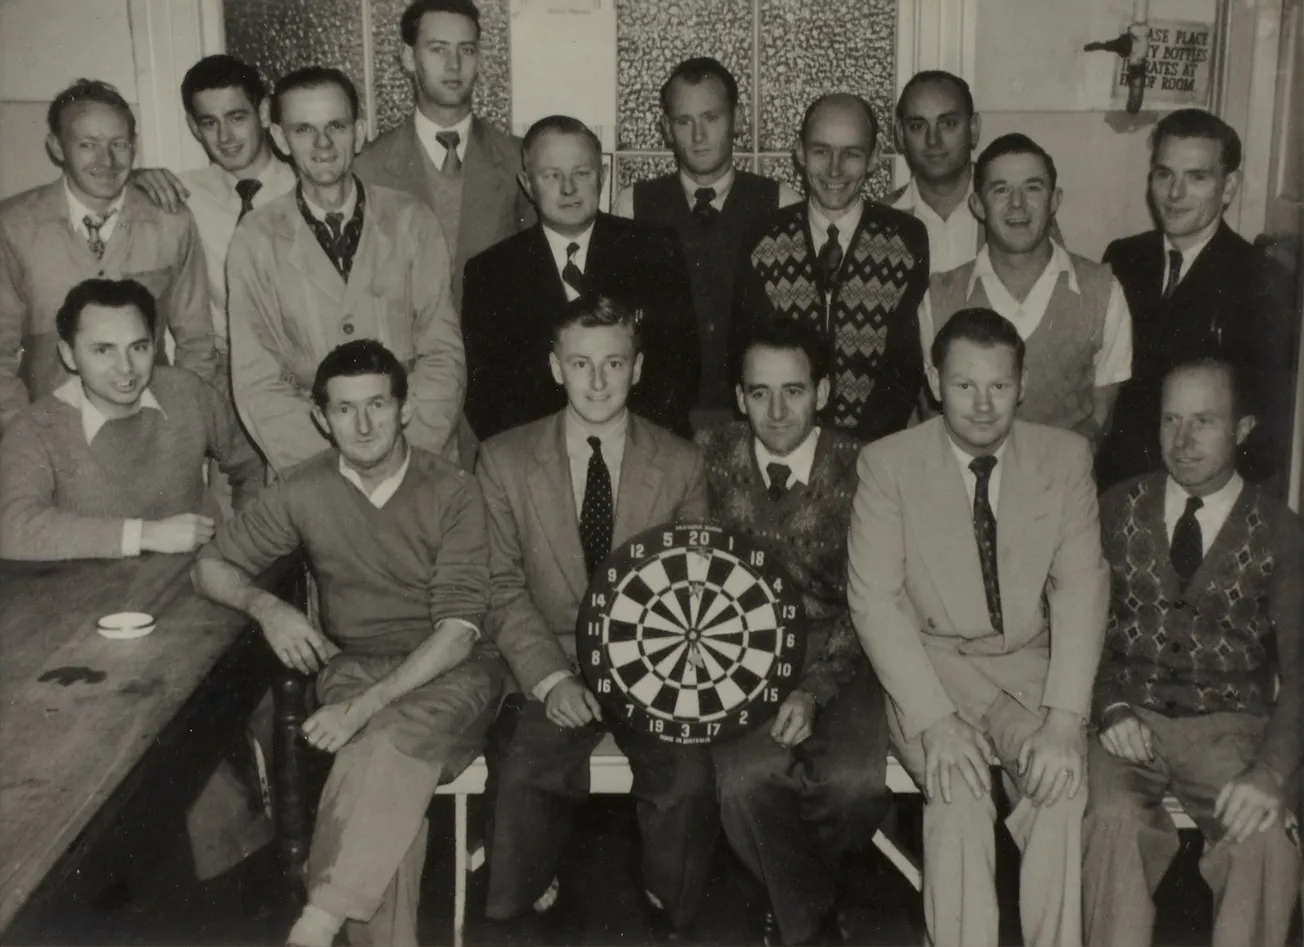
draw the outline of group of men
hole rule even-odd
[[[601,142],[573,117],[542,118],[518,141],[471,113],[481,26],[471,0],[416,0],[399,22],[416,107],[408,120],[368,145],[356,87],[336,68],[297,69],[268,91],[254,69],[230,56],[207,57],[189,71],[180,91],[190,127],[212,162],[200,172],[134,171],[135,118],[111,86],[82,79],[51,103],[48,145],[62,178],[0,204],[0,556],[35,560],[195,552],[199,591],[254,618],[284,665],[317,678],[305,739],[335,756],[310,849],[307,904],[288,942],[414,944],[429,797],[484,751],[490,765],[487,916],[498,923],[575,914],[558,869],[595,745],[610,730],[631,764],[648,917],[668,940],[692,935],[719,831],[767,890],[767,943],[829,943],[845,938],[845,858],[870,841],[891,802],[885,780],[888,745],[924,792],[924,909],[932,943],[996,943],[994,766],[1014,807],[1006,823],[1023,852],[1020,911],[1027,944],[1145,943],[1153,927],[1153,894],[1178,846],[1162,797],[1174,793],[1211,843],[1201,866],[1217,897],[1215,944],[1284,943],[1301,880],[1298,826],[1304,664],[1301,523],[1265,486],[1286,431],[1289,327],[1286,278],[1221,221],[1240,181],[1237,133],[1210,113],[1185,109],[1162,118],[1154,134],[1148,191],[1158,230],[1111,243],[1102,264],[1067,251],[1055,221],[1061,193],[1052,156],[1023,134],[998,137],[975,158],[981,124],[966,82],[945,72],[916,74],[898,101],[894,137],[913,177],[882,204],[861,194],[879,156],[879,117],[855,94],[825,94],[807,108],[794,147],[807,195],[733,165],[738,85],[714,58],[683,61],[662,86],[663,130],[679,169],[623,191],[604,214]],[[806,657],[797,686],[760,728],[713,746],[673,746],[609,720],[576,668],[575,619],[591,577],[615,547],[653,525],[713,520],[747,535],[780,560],[804,597]],[[320,600],[312,618],[255,586],[261,570],[298,547],[307,550]],[[235,512],[224,520],[203,480],[228,479]]]

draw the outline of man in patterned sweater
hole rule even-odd
[[[1182,363],[1168,374],[1163,387],[1160,438],[1165,469],[1112,487],[1101,500],[1103,549],[1113,572],[1111,614],[1093,702],[1100,738],[1089,749],[1089,801],[1084,824],[1084,918],[1088,941],[1103,945],[1148,943],[1154,921],[1153,893],[1179,847],[1178,833],[1160,801],[1166,792],[1174,793],[1209,841],[1200,868],[1216,895],[1213,945],[1284,944],[1301,876],[1296,800],[1283,787],[1300,762],[1304,666],[1301,628],[1304,531],[1299,518],[1258,485],[1244,482],[1235,470],[1236,451],[1256,423],[1245,411],[1235,368],[1223,361],[1200,360]]]
[[[770,315],[801,321],[820,329],[833,351],[828,423],[866,443],[905,428],[922,388],[924,374],[916,314],[929,280],[929,247],[926,227],[911,215],[863,200],[860,191],[877,158],[877,123],[871,105],[860,97],[838,92],[818,98],[805,113],[795,154],[808,182],[809,202],[780,210],[745,247],[736,281],[730,332],[732,365],[756,322]]]
[[[724,831],[741,859],[768,888],[770,903],[765,943],[804,944],[817,935],[838,942],[837,894],[840,856],[871,839],[890,801],[885,784],[887,737],[884,697],[852,626],[846,600],[846,537],[856,482],[857,440],[816,425],[816,415],[830,399],[827,350],[815,328],[785,319],[759,323],[744,351],[736,401],[749,420],[700,431],[696,439],[704,451],[712,514],[725,525],[751,536],[781,562],[803,595],[807,622],[805,663],[796,689],[782,703],[771,722],[734,741],[712,746]]]

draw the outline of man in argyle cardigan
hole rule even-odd
[[[924,382],[917,312],[930,278],[927,228],[913,216],[863,199],[861,189],[877,158],[877,122],[870,104],[858,96],[837,92],[817,99],[806,111],[795,155],[808,185],[809,201],[781,209],[746,243],[736,281],[730,331],[731,364],[736,366],[742,348],[758,320],[773,317],[796,319],[818,328],[832,352],[832,395],[823,416],[825,423],[866,443],[905,428]]]

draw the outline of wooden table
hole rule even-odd
[[[115,864],[126,864],[175,837],[186,807],[195,798],[231,735],[239,730],[279,666],[248,619],[197,596],[187,575],[193,557],[150,555],[138,559],[44,564],[0,562],[0,926],[6,942],[18,942],[41,928],[42,918],[75,872],[80,883]],[[117,611],[146,611],[156,616],[157,629],[148,637],[127,641],[107,640],[93,630],[97,617]],[[295,597],[303,570],[295,558],[275,565],[260,583],[289,598]]]

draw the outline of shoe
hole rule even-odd
[[[649,934],[654,944],[681,945],[697,944],[697,938],[690,927],[680,927],[675,925],[664,905],[650,890],[644,889],[644,904]]]
[[[544,893],[533,903],[532,908],[536,914],[545,914],[555,906],[560,894],[560,889],[559,878],[554,876]]]

